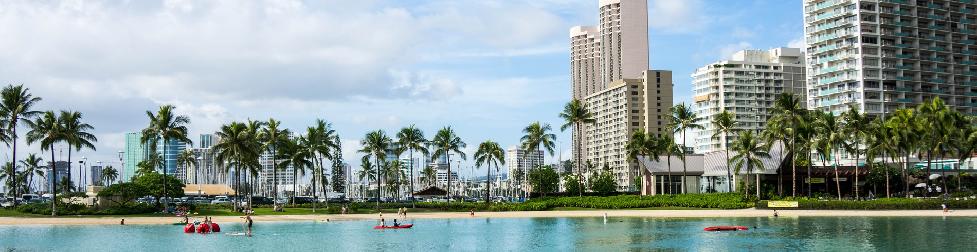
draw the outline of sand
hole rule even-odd
[[[474,217],[465,212],[408,213],[409,219],[479,218],[583,217],[602,217],[606,213],[608,217],[652,217],[673,218],[696,217],[769,217],[773,214],[772,210],[744,209],[740,210],[601,210],[545,211],[485,212],[476,212]],[[120,225],[120,220],[124,218],[126,225],[169,224],[182,221],[182,217],[77,217],[64,216],[55,218],[43,217],[0,217],[0,225]],[[778,210],[780,217],[835,216],[921,216],[977,217],[977,210],[955,210],[945,215],[941,210]],[[324,215],[269,215],[252,217],[257,222],[308,221],[323,221],[327,219],[331,221],[358,220],[378,220],[378,214]],[[218,223],[243,222],[242,216],[216,216],[212,219]],[[396,218],[396,213],[386,213],[384,218],[391,219]]]

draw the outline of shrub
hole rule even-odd
[[[798,201],[798,209],[823,210],[916,210],[941,209],[941,205],[945,202],[939,199],[918,199],[896,198],[888,198],[863,201],[841,200],[819,200],[813,199],[801,198],[796,200]],[[963,200],[953,200],[945,201],[948,207],[955,209],[977,209],[977,200],[973,199],[967,199]],[[767,209],[767,201],[760,201],[756,208]]]

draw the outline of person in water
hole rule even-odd
[[[393,225],[394,227],[398,227],[400,226],[397,220],[398,219],[394,219],[393,221]]]
[[[246,214],[245,218],[246,226],[246,235],[249,237],[253,236],[252,235],[253,218],[252,220],[251,215],[251,214]]]
[[[777,211],[778,210],[774,210],[773,217],[779,217],[779,215]]]
[[[189,218],[188,215],[184,215],[183,218],[183,222],[181,223],[186,224],[190,223],[189,222]]]

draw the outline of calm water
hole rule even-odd
[[[716,251],[728,250],[791,251],[802,250],[833,251],[973,251],[977,246],[977,218],[949,217],[825,217],[790,218],[612,218],[605,224],[601,218],[544,218],[415,220],[415,228],[407,230],[372,230],[373,222],[351,221],[324,223],[304,222],[256,223],[254,238],[230,235],[243,230],[241,223],[222,223],[222,234],[183,234],[181,226],[163,225],[94,226],[36,226],[22,227],[0,226],[0,246],[3,250],[30,251],[194,251],[205,247],[209,251],[385,251],[395,250],[418,251],[565,251],[679,250]],[[760,228],[739,232],[703,232],[702,228],[712,225],[741,225]]]

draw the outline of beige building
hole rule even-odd
[[[647,0],[599,0],[600,18],[601,68],[604,86],[615,80],[624,79],[641,78],[643,72],[649,69],[648,16]]]
[[[805,100],[806,86],[804,55],[799,48],[776,48],[768,50],[744,50],[734,53],[729,60],[718,61],[699,68],[692,74],[695,97],[694,111],[701,118],[700,123],[705,128],[689,133],[690,146],[694,148],[695,153],[706,153],[724,150],[725,142],[732,143],[737,138],[733,134],[725,141],[712,137],[717,130],[712,122],[716,116],[724,110],[734,114],[734,120],[740,130],[756,131],[765,127],[773,112],[774,102],[778,95],[785,92],[796,94],[801,102]]]
[[[639,129],[659,135],[670,133],[664,131],[667,126],[669,117],[669,109],[672,105],[672,72],[663,70],[645,70],[641,78],[635,79],[620,79],[611,83],[608,88],[588,96],[583,100],[593,115],[596,123],[586,129],[584,136],[585,146],[584,151],[585,161],[599,168],[607,166],[613,171],[620,191],[632,190],[633,179],[639,175],[638,163],[628,159],[626,146],[632,132]]]

